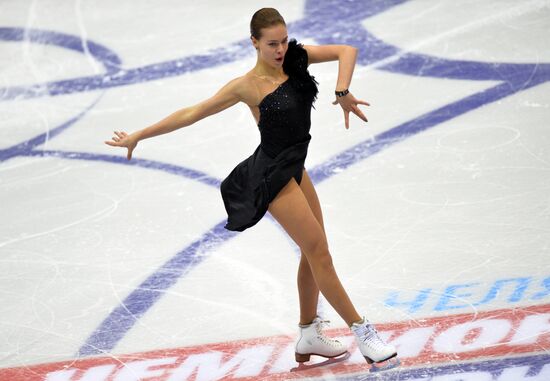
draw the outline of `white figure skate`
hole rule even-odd
[[[327,365],[345,360],[350,356],[346,346],[339,341],[328,337],[322,332],[323,324],[328,324],[330,321],[323,321],[320,317],[316,317],[312,323],[304,326],[300,325],[300,335],[296,343],[295,350],[295,360],[299,363],[299,367],[291,369],[291,371],[302,370]],[[329,359],[319,363],[308,365],[303,363],[310,361],[311,354]]]
[[[388,370],[394,368],[400,364],[399,360],[396,358],[397,352],[395,347],[384,342],[379,336],[377,331],[373,325],[364,318],[362,323],[353,323],[351,329],[355,335],[358,346],[361,352],[368,364],[372,364],[371,371],[375,371]],[[377,366],[376,364],[388,362],[382,366]]]

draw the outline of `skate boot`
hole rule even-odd
[[[380,338],[376,329],[369,321],[364,318],[362,323],[353,323],[351,329],[355,335],[357,343],[361,353],[369,364],[373,364],[371,371],[385,370],[393,368],[399,365],[399,360],[396,359],[392,362],[387,360],[389,360],[397,356],[397,352],[395,347],[386,343]],[[376,366],[372,363],[381,363],[389,361],[381,367]]]
[[[304,326],[300,325],[300,336],[296,344],[295,351],[295,357],[297,362],[302,363],[309,361],[311,355],[321,356],[327,358],[335,358],[347,353],[347,346],[336,340],[328,337],[323,334],[322,329],[323,324],[329,323],[329,321],[323,321],[320,317],[316,317],[311,324]]]

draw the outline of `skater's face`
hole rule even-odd
[[[259,40],[253,37],[252,38],[253,43],[256,48],[262,60],[271,66],[278,67],[282,66],[286,52],[288,48],[288,35],[286,26],[282,24],[278,24],[270,27],[261,29],[261,36]]]

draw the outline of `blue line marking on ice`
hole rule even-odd
[[[156,170],[183,177],[200,182],[204,184],[218,188],[222,181],[213,177],[203,172],[172,164],[137,158],[133,158],[130,162],[124,156],[97,154],[81,152],[54,151],[46,150],[43,151],[34,151],[22,153],[21,156],[46,156],[77,160],[102,161],[108,162],[114,164],[118,164],[130,166],[135,166],[146,169]]]
[[[113,310],[100,326],[90,337],[86,343],[79,351],[79,356],[104,353],[116,345],[135,324],[138,319],[150,308],[154,305],[167,289],[174,285],[180,278],[190,272],[192,268],[202,262],[203,258],[207,256],[207,252],[217,248],[226,241],[237,234],[224,228],[225,221],[222,221],[196,241],[177,254],[158,269],[141,284],[118,306]]]
[[[72,118],[48,132],[39,135],[29,140],[6,149],[0,150],[0,162],[4,161],[17,156],[36,155],[43,151],[33,151],[34,148],[45,143],[47,139],[51,139],[58,135],[82,118],[88,111],[94,107],[101,98],[103,94],[101,94],[87,107],[81,112]]]
[[[46,45],[52,45],[71,50],[81,53],[85,53],[85,46],[92,57],[103,65],[108,72],[118,71],[121,64],[121,60],[113,51],[102,45],[89,40],[84,41],[79,37],[59,32],[47,30],[18,28],[12,28],[0,27],[0,40],[5,41],[19,42],[24,41]]]
[[[342,153],[311,169],[308,172],[313,181],[319,182],[338,173],[352,165],[371,156],[388,147],[405,139],[465,113],[518,92],[518,89],[513,87],[508,83],[504,83],[472,95],[447,105],[397,126],[378,135],[372,139],[361,142],[347,149]],[[529,85],[524,87],[523,90],[540,84],[533,80]]]
[[[357,64],[366,65],[386,59],[391,61],[377,69],[409,75],[474,80],[499,80],[498,85],[452,103],[395,127],[369,140],[361,142],[308,171],[313,181],[319,183],[346,168],[409,137],[469,111],[550,80],[550,64],[526,64],[488,63],[465,61],[454,61],[413,53],[401,53],[399,49],[380,40],[368,32],[361,24],[362,20],[382,12],[403,2],[402,0],[384,1],[374,0],[368,1],[350,0],[345,7],[339,8],[337,0],[307,1],[305,11],[306,18],[289,25],[290,33],[312,38],[318,43],[346,43],[362,47]],[[222,49],[215,49],[207,53],[125,70],[121,68],[122,62],[114,52],[99,44],[62,33],[18,28],[0,28],[0,41],[29,41],[35,43],[55,45],[83,53],[85,43],[93,57],[104,65],[106,73],[27,86],[17,86],[0,89],[0,101],[15,101],[23,99],[70,94],[141,83],[161,78],[170,77],[217,66],[250,56],[253,51],[247,38]],[[223,229],[225,220],[217,224],[193,243],[181,251],[152,274],[116,308],[91,335],[79,351],[81,356],[103,353],[113,349],[135,323],[178,279],[186,274],[215,248],[237,234]],[[221,181],[196,170],[148,160],[127,161],[123,157],[88,153],[53,151],[35,151],[34,148],[44,143],[46,136],[42,135],[0,151],[0,162],[18,156],[55,156],[67,159],[103,161],[165,171],[218,187]],[[75,123],[99,101],[101,95],[92,104],[76,116],[52,130],[48,138],[56,136]]]

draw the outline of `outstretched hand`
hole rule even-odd
[[[109,141],[105,141],[105,144],[112,146],[119,147],[126,147],[128,150],[127,155],[127,159],[130,160],[132,156],[133,151],[137,145],[137,141],[132,135],[128,135],[125,131],[117,132],[119,131],[114,131],[115,136]]]
[[[346,95],[341,97],[337,97],[336,100],[331,104],[335,105],[340,104],[344,112],[345,121],[345,125],[346,129],[349,129],[349,113],[352,112],[356,115],[361,119],[366,122],[368,121],[363,112],[359,109],[358,105],[360,104],[370,106],[368,102],[356,99],[350,92]]]

